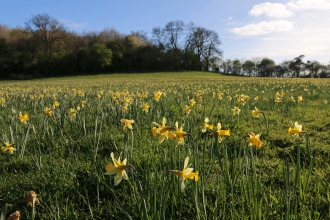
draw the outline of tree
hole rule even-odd
[[[33,34],[33,35],[39,39],[44,43],[46,52],[47,52],[49,57],[49,61],[51,62],[53,58],[53,54],[54,50],[56,47],[57,43],[58,43],[63,40],[65,31],[63,24],[59,22],[59,21],[45,13],[42,14],[32,15],[32,18],[25,23],[26,27],[26,31]]]
[[[252,76],[253,72],[254,72],[255,64],[252,60],[247,60],[243,63],[242,68],[243,66],[243,72],[247,74],[248,76]]]
[[[294,58],[291,62],[289,66],[289,67],[293,72],[294,73],[293,77],[299,77],[300,75],[301,70],[303,70],[304,64],[305,63],[301,60],[304,58],[304,55],[300,55],[300,56]]]
[[[182,48],[181,45],[181,41],[184,33],[185,27],[184,21],[180,21],[176,20],[178,21],[172,21],[167,23],[164,28],[156,27],[152,29],[152,34],[159,47],[166,52],[170,50],[179,50]]]
[[[272,76],[274,71],[275,63],[274,61],[268,58],[263,58],[258,66],[259,70],[260,76],[265,77],[270,77]]]
[[[315,61],[307,61],[304,67],[308,72],[309,70],[309,76],[312,77],[317,77],[323,67],[323,65],[321,65],[318,61],[314,60]]]
[[[89,56],[93,67],[94,67],[94,70],[100,70],[106,67],[106,66],[110,66],[112,63],[112,53],[110,49],[106,48],[106,46],[102,44],[97,44],[96,42],[92,48],[92,49]]]
[[[209,70],[210,59],[211,57],[222,56],[222,50],[218,48],[221,44],[221,42],[217,33],[216,32],[202,27],[198,27],[193,24],[190,24],[189,31],[188,36],[187,34],[186,44],[185,48],[194,50],[200,62],[203,62],[205,70]]]
[[[233,66],[232,71],[232,73],[235,75],[240,75],[242,70],[242,65],[240,61],[241,60],[235,59],[232,63],[232,68]]]

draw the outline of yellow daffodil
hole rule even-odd
[[[302,125],[299,125],[297,121],[294,123],[294,127],[292,129],[291,126],[288,130],[288,133],[294,135],[300,135],[298,134],[302,133]]]
[[[129,98],[125,98],[123,101],[124,105],[129,105],[131,103],[131,99]]]
[[[46,107],[44,109],[44,114],[46,114],[48,116],[52,116],[53,112],[50,108]]]
[[[74,117],[75,115],[76,117],[77,110],[73,108],[70,108],[69,113],[70,115]]]
[[[27,120],[29,119],[29,116],[26,112],[23,116],[20,111],[19,116],[18,121],[19,119],[22,123],[27,124]]]
[[[80,100],[80,104],[82,105],[83,108],[87,103],[87,100],[83,100],[81,102]]]
[[[185,106],[184,110],[188,115],[190,113],[191,109],[191,107],[186,105],[186,108]]]
[[[54,101],[53,104],[53,108],[59,107],[60,103],[58,101]]]
[[[150,107],[148,104],[149,103],[144,103],[142,106],[142,110],[146,112],[148,112]]]
[[[204,122],[201,123],[202,127],[202,133],[204,133],[208,130],[206,129],[212,130],[213,129],[213,125],[208,124],[209,120],[209,119],[207,116],[204,121]]]
[[[195,105],[196,103],[194,99],[190,99],[192,100],[189,100],[189,103],[191,107]]]
[[[230,131],[229,129],[225,130],[221,130],[221,123],[218,123],[217,125],[217,129],[216,131],[218,139],[218,143],[221,143],[222,141],[222,136],[230,136]]]
[[[159,134],[159,143],[161,143],[170,136],[168,136],[169,134],[169,130],[174,129],[172,126],[166,126],[166,118],[163,117],[162,122],[162,124],[160,125],[155,122],[152,123],[158,127],[153,126],[152,129],[152,135],[155,136],[158,134]]]
[[[161,91],[158,91],[154,93],[154,99],[158,102],[163,94]]]
[[[255,110],[252,110],[252,115],[256,117],[260,117],[258,116],[263,112],[261,111],[257,108],[255,106]]]
[[[111,159],[112,157],[113,164],[107,164],[105,168],[106,170],[105,176],[106,175],[116,175],[114,179],[114,185],[118,185],[122,180],[123,178],[127,180],[128,180],[128,177],[126,171],[125,171],[126,169],[131,167],[130,165],[126,165],[127,161],[125,158],[121,163],[121,160],[120,155],[117,161],[114,157],[113,151],[111,154]]]
[[[123,111],[128,111],[129,109],[127,105],[123,105],[122,108]]]
[[[190,135],[184,131],[183,130],[183,124],[179,129],[178,124],[178,122],[176,122],[175,125],[176,130],[174,132],[170,132],[169,135],[170,138],[174,138],[175,136],[178,145],[184,145],[184,137],[188,135]]]
[[[302,96],[298,96],[297,100],[299,101],[297,102],[302,102],[303,101],[303,97]]]
[[[234,106],[234,109],[232,109],[233,113],[233,115],[238,114],[240,113],[241,109],[237,108],[239,107]]]
[[[249,146],[256,146],[257,148],[261,148],[263,144],[260,140],[260,135],[262,134],[258,134],[256,135],[252,132],[249,133],[249,138],[247,142],[249,143]]]
[[[5,146],[2,146],[1,149],[3,152],[7,152],[7,151],[11,154],[13,154],[16,149],[12,146],[14,145],[9,143],[10,142],[5,142]]]
[[[132,130],[133,129],[132,125],[134,122],[134,120],[126,119],[121,119],[121,121],[123,128],[124,129],[128,128]]]
[[[40,202],[35,191],[29,191],[27,194],[27,205],[30,206],[34,207],[36,204],[40,204]]]
[[[189,157],[186,157],[184,162],[184,166],[182,171],[178,170],[169,170],[169,172],[173,173],[177,175],[178,175],[181,180],[181,191],[184,191],[185,185],[185,180],[187,179],[191,179],[196,181],[197,182],[199,177],[197,176],[199,175],[198,171],[196,172],[192,172],[193,170],[193,168],[190,168],[188,164],[189,162]]]

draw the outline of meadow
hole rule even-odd
[[[216,73],[198,72],[175,73],[121,74],[55,78],[20,81],[2,81],[0,89],[0,215],[0,220],[4,220],[16,211],[20,212],[21,219],[268,219],[330,219],[330,102],[330,79],[274,78],[258,78],[225,76]]]

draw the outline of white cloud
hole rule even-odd
[[[291,0],[287,5],[290,9],[299,10],[319,10],[330,9],[330,1],[328,0]]]
[[[265,15],[269,17],[278,18],[285,18],[294,16],[294,13],[293,13],[287,9],[287,8],[284,4],[276,3],[272,3],[266,2],[268,3],[264,3],[257,5],[255,5],[249,12],[250,15],[255,16]]]
[[[245,26],[239,28],[235,28],[229,31],[236,34],[237,34],[241,36],[250,36],[263,35],[268,34],[272,32],[278,32],[289,31],[293,29],[293,22],[291,22],[284,20],[278,20],[274,21],[268,21],[270,22],[263,21],[256,24],[249,24]]]
[[[86,22],[78,23],[71,21],[73,20],[68,20],[60,19],[59,21],[65,25],[65,26],[69,28],[76,29],[82,28],[88,26],[88,23]]]

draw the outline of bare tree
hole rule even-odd
[[[167,52],[170,50],[176,50],[181,49],[181,42],[185,29],[185,25],[183,21],[177,21],[179,20],[175,21],[172,21],[167,23],[164,28],[157,27],[153,28],[152,33],[153,36],[159,47],[163,50]]]
[[[45,13],[41,13],[43,14],[32,15],[31,19],[30,19],[24,24],[26,25],[25,29],[30,33],[31,33],[42,41],[44,44],[49,57],[49,61],[51,62],[53,57],[53,53],[56,46],[64,37],[65,31],[63,24],[59,22],[59,21]]]
[[[191,24],[189,28],[190,29],[186,40],[186,48],[190,48],[190,49],[194,50],[198,57],[201,62],[204,62],[205,68],[207,71],[209,68],[210,58],[213,57],[218,56],[222,57],[222,50],[218,48],[221,43],[218,34],[214,31],[201,27],[196,27],[195,25]]]

